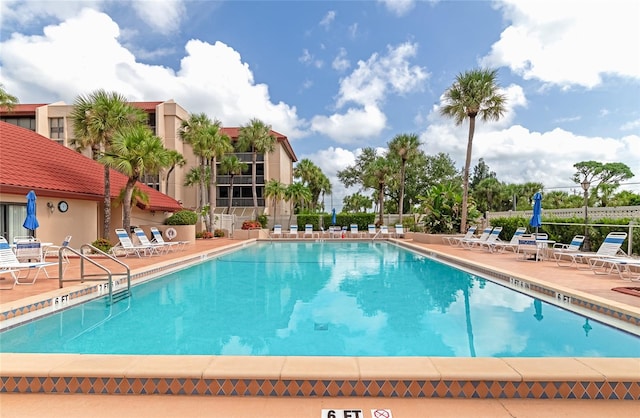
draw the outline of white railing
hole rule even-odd
[[[587,208],[588,215],[589,219],[600,219],[604,218],[619,219],[623,218],[640,219],[640,205],[635,206],[609,207],[591,207]],[[567,218],[583,218],[585,213],[584,207],[579,208],[551,209],[543,209],[542,213],[544,217]],[[486,218],[489,222],[492,219],[506,217],[519,217],[530,218],[533,213],[532,209],[524,211],[514,211],[492,212],[486,212]]]

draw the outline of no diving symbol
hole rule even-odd
[[[386,409],[373,409],[375,410],[371,410],[372,418],[392,418],[392,415],[390,410]]]

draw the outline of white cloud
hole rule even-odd
[[[640,38],[637,27],[640,13],[640,3],[626,0],[612,0],[604,4],[598,1],[528,2],[512,0],[503,0],[496,4],[510,24],[502,33],[499,41],[493,44],[491,52],[480,60],[481,65],[492,67],[507,66],[525,79],[535,79],[565,88],[575,85],[591,88],[600,84],[604,75],[612,75],[640,79]]]
[[[350,66],[350,62],[347,58],[347,53],[345,49],[344,48],[340,48],[338,55],[335,57],[332,63],[332,68],[340,72],[346,71]]]
[[[130,100],[166,100],[172,98],[190,112],[204,112],[230,126],[242,124],[254,117],[260,118],[292,139],[303,136],[304,121],[298,118],[296,108],[282,102],[271,103],[267,85],[255,83],[253,73],[237,51],[221,42],[211,44],[196,40],[189,41],[185,47],[186,53],[177,72],[164,66],[140,64],[132,53],[120,43],[120,28],[108,15],[85,8],[80,14],[59,24],[45,27],[43,36],[24,36],[17,33],[0,45],[3,52],[2,71],[6,86],[24,103],[35,102],[63,100],[71,104],[76,96],[101,88],[120,92]],[[43,68],[48,70],[43,78]]]
[[[182,0],[164,0],[151,3],[147,1],[135,1],[131,3],[138,16],[149,26],[155,31],[162,34],[171,34],[178,31],[186,12],[186,10]]]
[[[336,11],[330,10],[319,23],[320,25],[324,27],[328,30],[331,24],[335,19],[336,15]]]
[[[316,67],[317,68],[322,68],[324,64],[322,60],[316,59],[315,59],[314,55],[310,53],[308,49],[304,48],[303,51],[302,55],[298,58],[298,61],[307,65],[312,65]]]
[[[350,108],[343,114],[334,114],[329,116],[319,115],[313,117],[311,121],[311,129],[316,132],[323,134],[342,144],[354,144],[370,138],[379,134],[385,127],[387,119],[384,113],[375,105],[367,105],[362,108]]]
[[[635,119],[637,120],[630,121],[624,124],[620,127],[621,130],[626,131],[640,129],[640,119]]]
[[[75,16],[84,8],[88,8],[99,9],[106,2],[103,0],[75,0],[60,1],[36,0],[4,0],[0,2],[0,24],[4,27],[13,27],[14,24],[25,25],[53,18],[57,20],[63,20]]]
[[[415,4],[415,0],[378,0],[379,2],[383,2],[387,9],[394,13],[394,14],[398,16],[402,16],[406,14],[411,10],[412,10]]]
[[[337,103],[338,108],[349,102],[353,102],[362,105],[381,103],[389,91],[401,95],[407,93],[421,90],[424,82],[429,76],[425,69],[417,65],[411,66],[408,60],[416,55],[418,47],[416,43],[406,42],[395,47],[387,46],[387,55],[381,56],[375,52],[367,61],[359,61],[356,69],[347,77],[341,80],[339,96]]]

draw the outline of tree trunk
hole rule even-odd
[[[254,210],[254,214],[253,215],[254,219],[257,219],[258,210],[257,195],[257,166],[256,168],[257,160],[257,153],[254,151],[252,154],[252,190]]]
[[[399,217],[400,223],[402,223],[403,215],[403,205],[405,185],[405,176],[406,160],[402,159],[401,170],[401,177],[400,190],[399,211]]]
[[[379,197],[378,195],[379,203],[379,224],[382,225],[383,223],[384,203],[384,185],[382,184],[380,185],[379,186]]]
[[[131,224],[132,200],[133,191],[135,186],[135,181],[128,180],[126,186],[123,202],[123,229],[129,233]]]
[[[175,165],[174,165],[168,170],[166,178],[165,190],[165,194],[168,195],[169,195],[169,182],[170,176],[173,171],[175,167]]]
[[[230,176],[229,194],[229,198],[227,214],[230,214],[230,212],[232,204],[233,194],[233,176],[234,175]]]
[[[217,176],[216,159],[215,157],[209,160],[210,168],[210,176],[208,186],[208,196],[209,210],[209,214],[207,218],[207,222],[206,227],[208,232],[213,232],[213,217],[215,205],[216,197],[216,190],[215,185],[217,181]]]
[[[469,169],[471,161],[473,139],[475,128],[475,116],[471,116],[469,119],[469,132],[465,164],[463,172],[463,190],[461,214],[461,219],[460,232],[462,233],[466,232],[467,228],[468,206],[469,173]]]
[[[103,199],[104,210],[103,238],[110,239],[110,231],[111,209],[110,181],[110,168],[106,166],[104,168],[104,201]]]

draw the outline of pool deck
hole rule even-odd
[[[244,416],[319,417],[323,408],[364,409],[369,417],[368,409],[389,408],[397,417],[434,416],[613,416],[637,416],[637,402],[616,399],[640,400],[640,359],[568,358],[521,359],[515,358],[397,358],[393,359],[349,358],[184,356],[178,364],[171,356],[117,356],[0,354],[0,398],[2,416],[35,416],[44,411],[60,410],[62,416],[80,416],[88,410],[103,410],[105,416]],[[509,285],[548,292],[545,297],[558,299],[558,293],[597,315],[621,314],[621,320],[633,328],[640,326],[640,297],[610,290],[615,287],[640,286],[638,282],[631,283],[613,275],[595,275],[590,271],[559,267],[553,262],[519,261],[513,253],[497,254],[453,248],[442,244],[426,244],[399,239],[402,245],[409,246],[455,264],[498,273],[508,279],[516,279]],[[86,295],[87,284],[70,284],[59,290],[57,280],[40,277],[34,285],[24,285],[0,292],[0,313],[4,321],[42,309],[51,309],[54,298],[71,294]],[[183,252],[150,258],[124,258],[137,280],[147,280],[149,271],[162,272],[204,255],[244,243],[228,239],[199,240]],[[64,277],[79,276],[79,260],[73,260]],[[164,396],[157,394],[187,393],[195,396]],[[57,268],[49,268],[50,276],[57,277]],[[148,394],[120,396],[106,394]]]

